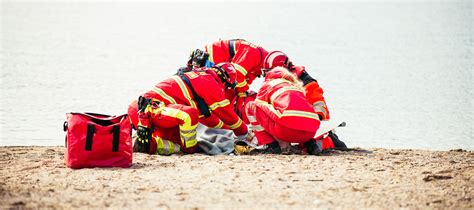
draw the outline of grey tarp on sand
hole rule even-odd
[[[226,155],[232,153],[234,150],[234,142],[236,141],[237,137],[234,135],[232,130],[217,129],[213,128],[209,128],[203,125],[199,124],[197,128],[197,138],[199,146],[201,152],[210,155],[222,155],[222,154]]]

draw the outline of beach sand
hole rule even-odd
[[[366,208],[389,209],[399,208],[474,209],[474,152],[459,150],[447,151],[398,150],[378,149],[360,150],[345,152],[334,152],[321,156],[280,155],[240,156],[217,156],[195,155],[151,156],[143,154],[134,154],[134,164],[130,169],[112,168],[101,168],[74,170],[67,168],[64,163],[64,147],[33,147],[0,147],[0,208],[7,208],[108,208],[199,209],[295,209],[334,208],[353,209]]]

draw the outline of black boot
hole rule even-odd
[[[273,142],[265,145],[265,149],[261,150],[260,152],[263,154],[281,154],[282,152],[281,148],[278,142],[276,141]]]
[[[348,149],[345,143],[339,139],[337,135],[331,131],[328,134],[328,135],[331,139],[333,142],[335,148],[334,149],[344,150]]]
[[[304,146],[307,150],[308,154],[313,155],[317,155],[321,153],[322,151],[322,145],[318,145],[315,139],[312,139],[304,143]]]

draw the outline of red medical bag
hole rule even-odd
[[[65,162],[68,167],[76,169],[80,168],[103,167],[130,167],[132,164],[132,152],[131,125],[127,115],[112,116],[90,113],[67,113],[67,120],[64,124],[64,131],[66,131],[66,143]]]

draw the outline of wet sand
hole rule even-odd
[[[389,209],[399,208],[418,209],[474,209],[474,153],[470,151],[456,150],[439,152],[435,151],[374,149],[343,152],[332,152],[323,156],[281,155],[237,156],[174,155],[169,157],[134,154],[134,165],[130,169],[112,168],[101,168],[74,170],[67,168],[64,163],[64,147],[33,147],[0,147],[0,208],[51,208],[55,209],[84,208],[116,208],[191,209],[303,209],[332,208],[353,209],[366,208]]]

